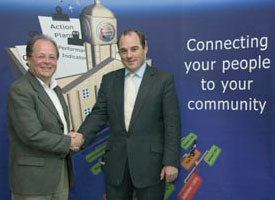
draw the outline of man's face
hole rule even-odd
[[[146,45],[143,49],[140,40],[137,34],[133,32],[129,34],[121,36],[119,43],[119,51],[122,62],[126,68],[132,72],[134,72],[144,63],[147,51],[148,51],[148,47]]]
[[[31,57],[29,57],[27,61],[31,71],[33,74],[47,84],[49,84],[52,76],[56,70],[57,60],[57,53],[55,47],[50,41],[41,39],[36,41],[33,47],[33,51]]]

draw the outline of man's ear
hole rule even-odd
[[[28,57],[27,60],[26,64],[29,68],[30,66],[30,62]]]
[[[146,44],[144,47],[145,57],[148,51],[148,46]]]

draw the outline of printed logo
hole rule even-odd
[[[110,23],[106,22],[101,22],[97,27],[97,36],[101,41],[105,42],[109,42],[113,40],[115,36],[115,30],[114,26]]]

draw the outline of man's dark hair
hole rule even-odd
[[[133,33],[136,33],[138,36],[140,40],[140,42],[142,46],[143,50],[145,48],[146,44],[146,39],[144,34],[137,30],[133,29],[127,29],[123,31],[123,32],[119,37],[117,43],[118,49],[119,47],[119,43],[122,36],[129,35]]]
[[[27,42],[26,53],[27,57],[31,57],[33,52],[33,47],[36,41],[39,40],[46,40],[51,42],[54,46],[56,50],[56,55],[58,60],[59,56],[59,53],[58,48],[56,43],[51,37],[44,35],[37,35],[35,36],[29,40],[28,44]]]

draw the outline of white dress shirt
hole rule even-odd
[[[133,78],[135,86],[136,96],[137,94],[138,93],[141,82],[146,68],[146,63],[144,63],[138,70],[134,72],[135,76]],[[126,82],[129,77],[131,72],[126,68],[125,69],[125,82]],[[125,83],[124,89],[125,92],[126,85]]]
[[[50,83],[50,87],[41,80],[40,79],[36,77],[41,84],[45,91],[48,95],[56,109],[61,119],[64,126],[64,134],[67,135],[68,133],[68,128],[64,113],[62,106],[54,89],[57,85],[57,81],[54,79],[52,79]]]

